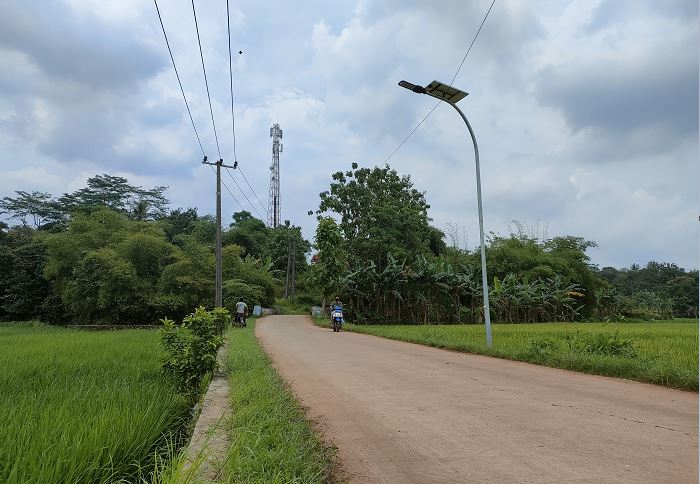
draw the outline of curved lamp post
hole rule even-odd
[[[431,82],[428,86],[424,87],[403,80],[399,82],[399,86],[420,94],[426,94],[445,102],[452,106],[460,115],[464,121],[469,131],[473,143],[475,156],[478,210],[480,233],[482,275],[484,314],[487,346],[492,346],[492,336],[490,320],[490,310],[488,293],[487,270],[484,237],[483,218],[480,173],[479,155],[477,143],[474,132],[468,120],[456,103],[468,95],[468,93],[457,89],[449,85],[436,81]]]

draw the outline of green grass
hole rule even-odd
[[[228,483],[319,483],[328,481],[331,468],[331,451],[315,434],[293,395],[279,377],[254,335],[255,322],[250,318],[246,329],[234,328],[228,331],[229,358],[227,364],[227,371],[230,380],[233,414],[229,423],[229,429],[232,442],[227,459],[228,467]]]
[[[276,300],[274,306],[281,314],[290,315],[307,315],[311,313],[309,304],[304,304],[294,301],[287,299],[281,298]]]
[[[343,329],[393,339],[471,353],[488,355],[588,373],[625,378],[688,390],[698,390],[698,321],[689,319],[646,323],[553,323],[529,324],[493,324],[493,348],[488,348],[485,343],[484,325],[358,325],[346,324]],[[578,337],[578,341],[601,335],[613,336],[618,333],[620,340],[630,340],[637,354],[636,358],[595,354],[589,354],[570,348],[569,343]],[[327,318],[319,319],[316,324],[328,325]]]
[[[189,419],[189,412],[182,398],[176,395],[172,386],[162,380],[159,367],[160,350],[158,332],[138,330],[89,332],[23,324],[0,326],[0,483],[94,483],[137,482],[148,478],[161,454],[167,453],[167,446],[174,443],[178,432]]]

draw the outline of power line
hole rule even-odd
[[[493,0],[484,17],[462,60],[453,77],[450,84],[453,84],[475,42],[496,0]],[[387,163],[393,156],[405,143],[418,129],[423,123],[432,113],[437,108],[441,101],[438,101],[417,125],[401,142],[391,153],[385,160],[384,163]]]
[[[199,145],[203,155],[205,154],[203,148],[200,137],[196,128],[190,108],[186,98],[183,86],[175,63],[173,54],[170,46],[159,9],[158,7],[157,0],[154,0],[154,2],[162,29],[168,50],[171,58],[172,63],[187,110],[190,119]]]
[[[219,146],[218,136],[216,130],[212,106],[210,94],[203,55],[200,36],[198,26],[195,7],[194,0],[191,1],[192,5],[193,13],[197,36],[201,60],[206,88],[210,110],[211,118],[213,126],[217,150],[220,159],[222,158]]]
[[[243,177],[246,183],[251,190],[253,194],[257,200],[263,208],[263,209],[269,216],[268,210],[264,205],[259,198],[257,194],[248,181],[240,166],[237,168]]]
[[[224,186],[233,199],[238,205],[242,210],[243,208],[243,207],[241,203],[239,201],[233,194],[229,188],[223,180],[223,178],[221,181]],[[216,173],[216,170],[210,165],[209,165],[213,172]]]
[[[451,85],[453,83],[460,71],[464,63],[476,40],[490,12],[496,0],[493,0],[482,21],[473,39],[462,60],[460,64],[451,81]]]
[[[257,208],[253,204],[242,189],[233,176],[230,170],[227,167],[227,171],[229,175],[240,192],[245,198],[248,202],[252,208],[258,215],[261,219],[263,219],[262,215],[258,212]]]
[[[235,124],[234,105],[233,83],[232,66],[231,43],[230,19],[229,6],[229,0],[226,1],[227,14],[228,43],[229,62],[230,80],[231,109],[232,119],[233,148],[234,162],[237,161],[236,148]]]
[[[231,35],[230,22],[229,0],[226,1],[227,12],[228,45],[229,60],[230,82],[231,110],[232,122],[234,166],[238,168],[246,183],[262,208],[267,212],[267,209],[258,196],[240,167],[238,167],[236,148],[235,117],[234,97],[233,86],[232,63]]]

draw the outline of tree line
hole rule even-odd
[[[330,189],[321,193],[319,206],[315,213],[318,219],[315,241],[316,255],[307,279],[317,292],[317,300],[327,300],[337,294],[346,302],[346,314],[356,322],[423,323],[475,323],[483,320],[483,297],[479,253],[446,246],[443,232],[431,225],[425,195],[415,188],[409,176],[401,176],[387,165],[370,169],[353,164],[349,171],[333,173]],[[687,271],[674,265],[651,262],[644,268],[633,266],[629,269],[599,268],[592,263],[587,252],[595,243],[576,236],[541,238],[526,234],[519,223],[518,230],[506,236],[491,235],[486,244],[491,315],[495,321],[517,322],[573,321],[586,319],[607,320],[647,320],[677,317],[697,317],[698,297],[698,271]]]
[[[0,320],[40,319],[50,323],[99,324],[151,323],[165,316],[179,320],[198,306],[213,307],[215,222],[211,215],[199,215],[194,208],[170,210],[164,187],[141,188],[120,177],[99,175],[89,179],[85,187],[55,198],[48,193],[19,191],[0,200],[0,212],[16,225],[0,224]],[[302,236],[300,228],[287,222],[273,230],[246,211],[236,212],[222,234],[224,304],[231,310],[239,297],[251,305],[271,306],[282,296],[289,245],[296,245],[297,301],[301,306],[322,305],[338,294],[345,303],[347,319],[362,323],[477,323],[483,320],[480,253],[446,245],[444,232],[433,226],[425,194],[415,188],[409,176],[401,176],[389,166],[366,168],[353,164],[348,171],[333,173],[328,190],[321,193],[318,209],[308,213],[318,219],[313,248]],[[528,322],[598,320],[647,320],[698,316],[698,271],[658,262],[621,269],[594,266],[587,252],[596,244],[577,236],[537,237],[526,233],[518,223],[516,231],[505,236],[490,234],[486,244],[492,320],[507,322]]]
[[[0,229],[0,320],[24,320],[36,318],[55,324],[135,324],[152,323],[163,317],[181,319],[199,306],[212,307],[214,301],[215,245],[216,223],[210,215],[199,216],[195,208],[169,210],[164,187],[146,189],[133,186],[121,177],[99,175],[88,180],[86,188],[55,198],[46,193],[18,191],[15,197],[3,197],[0,207],[7,217],[20,223],[12,227],[3,222]],[[302,252],[297,268],[302,275],[307,264],[303,254],[311,245],[301,237],[300,229],[287,223],[273,230],[246,211],[234,213],[229,227],[223,230],[223,275],[224,305],[231,310],[239,298],[244,298],[249,305],[271,306],[280,292],[280,272],[286,268],[288,241],[293,239]]]

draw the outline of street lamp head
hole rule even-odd
[[[437,81],[433,81],[425,88],[426,94],[449,103],[455,104],[468,95],[468,93],[441,82]]]
[[[436,81],[431,82],[428,86],[424,87],[410,83],[404,80],[399,82],[399,86],[403,87],[416,93],[427,94],[438,99],[445,101],[451,104],[455,104],[468,95],[468,93],[457,89],[449,85]]]
[[[412,91],[416,93],[424,94],[426,93],[426,89],[424,87],[410,83],[404,80],[403,80],[398,83],[400,87],[402,87]]]

